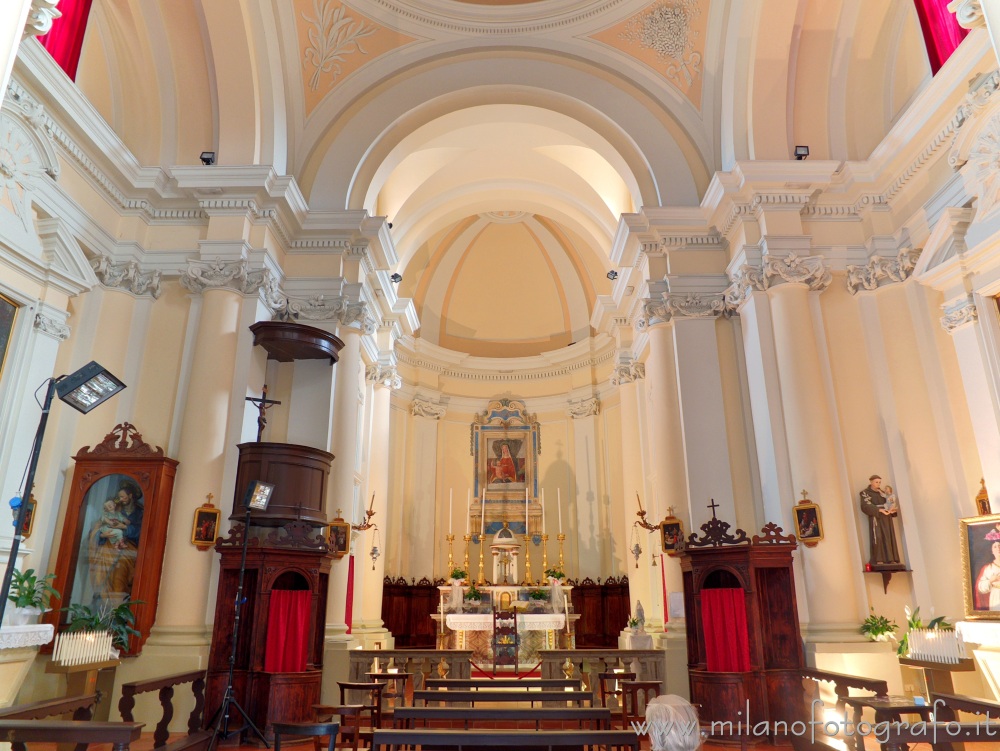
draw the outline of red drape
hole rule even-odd
[[[955,15],[947,10],[948,0],[914,0],[930,62],[932,73],[935,75],[969,32],[958,24]]]
[[[706,669],[711,672],[745,672],[750,670],[749,643],[746,616],[745,593],[741,588],[724,588],[701,590],[701,609],[703,633],[706,650]]]
[[[307,642],[309,630],[309,615],[311,599],[311,593],[306,590],[271,590],[264,667],[265,672],[302,672],[306,670],[307,662]]]
[[[351,626],[353,615],[354,572],[354,555],[349,555],[349,564],[346,592],[346,597],[345,618],[348,634],[352,633]]]
[[[62,16],[54,20],[51,31],[38,39],[69,77],[75,80],[91,6],[93,0],[61,0],[58,7]]]

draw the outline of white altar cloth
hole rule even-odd
[[[517,626],[520,631],[557,631],[563,629],[566,623],[564,614],[541,613],[537,614],[517,614]],[[454,631],[493,631],[493,614],[446,614],[446,623],[447,627]]]

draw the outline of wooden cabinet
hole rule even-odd
[[[135,606],[137,636],[130,639],[126,654],[138,654],[155,621],[170,506],[177,461],[166,457],[162,449],[146,444],[133,424],[121,423],[94,448],[84,447],[75,456],[75,466],[55,571],[55,588],[62,593],[61,608],[76,604],[87,605],[97,610],[116,606],[126,598],[141,603]],[[60,631],[67,622],[68,613],[54,609],[44,617]]]

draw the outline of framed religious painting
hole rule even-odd
[[[0,376],[2,376],[7,353],[10,348],[12,338],[18,310],[18,305],[0,293]]]
[[[217,508],[210,501],[195,510],[192,528],[191,543],[201,550],[207,550],[213,547],[216,541],[221,513],[221,509]]]
[[[115,607],[125,601],[135,602],[135,627],[139,634],[130,638],[126,654],[138,654],[155,621],[171,498],[177,462],[165,456],[162,449],[145,443],[134,426],[123,422],[92,449],[84,447],[74,457],[76,463],[58,555],[53,586],[62,593],[62,604],[84,606],[96,612]],[[60,631],[68,624],[68,613],[59,609],[46,614],[45,619]]]
[[[963,583],[965,606],[965,616],[969,619],[1000,620],[1000,514],[959,519]]]
[[[524,401],[501,399],[490,402],[485,410],[477,415],[471,427],[471,448],[474,460],[474,491],[480,505],[479,512],[485,514],[480,519],[487,535],[494,534],[507,522],[515,535],[524,535],[526,520],[529,534],[541,534],[541,507],[538,501],[538,459],[541,449],[539,424],[533,415],[528,415]]]
[[[820,508],[815,502],[804,500],[793,507],[795,533],[798,540],[807,547],[813,547],[824,539],[824,533]]]
[[[659,523],[661,547],[663,552],[671,556],[677,555],[677,549],[684,536],[683,521],[673,515],[672,508],[668,510],[668,515]]]
[[[33,494],[30,494],[24,517],[24,523],[22,529],[22,539],[29,539],[32,533],[37,506],[37,502]]]
[[[329,533],[328,542],[330,551],[333,557],[338,559],[344,557],[349,552],[349,548],[351,535],[351,524],[339,517],[329,524]]]

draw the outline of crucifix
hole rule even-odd
[[[712,509],[713,519],[717,518],[715,510],[720,507],[713,499],[715,498],[711,499],[711,503],[706,506],[711,509]]]
[[[266,416],[266,411],[272,406],[281,404],[281,402],[267,399],[267,385],[265,384],[262,389],[262,395],[260,398],[252,397],[246,397],[245,400],[253,403],[257,408],[259,413],[257,421],[258,427],[256,442],[261,442],[263,432],[267,423]]]
[[[808,501],[808,494],[806,490],[802,490],[801,493],[803,500],[802,502],[804,503]]]

